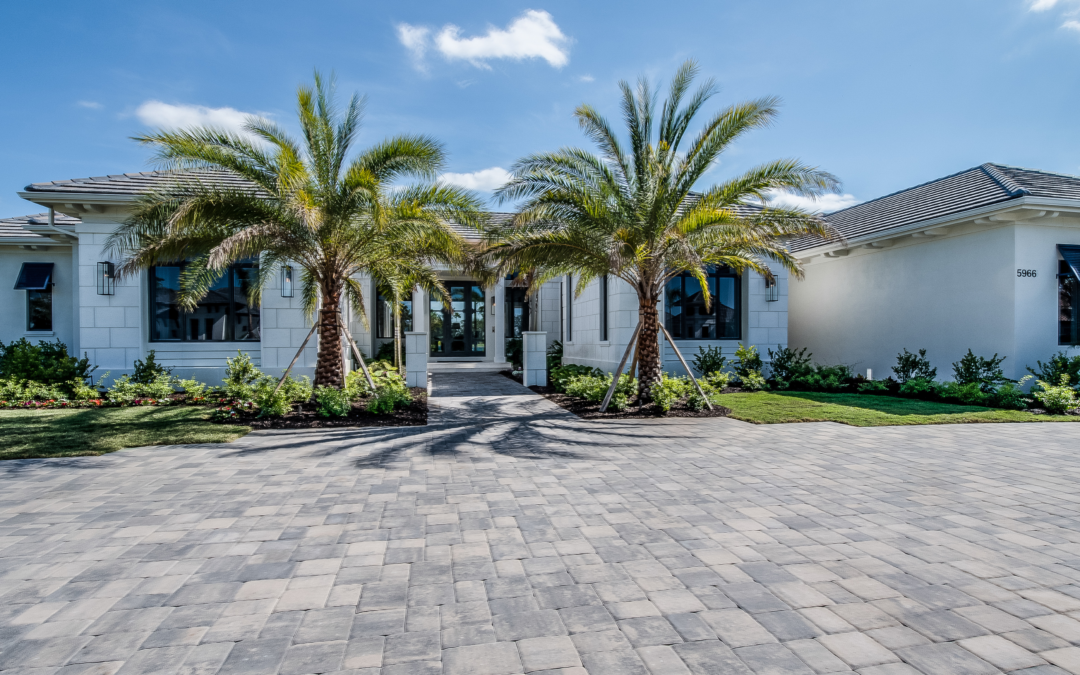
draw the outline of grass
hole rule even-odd
[[[1080,416],[1033,415],[1029,412],[931,402],[896,397],[798,392],[757,392],[720,395],[718,403],[731,409],[733,418],[759,424],[830,421],[856,426],[880,426],[938,424],[1065,421],[1080,422]]]
[[[248,427],[216,424],[209,421],[209,410],[201,407],[130,407],[124,408],[49,410],[0,410],[0,459],[15,459],[101,455],[124,448],[157,445],[226,442],[242,437],[250,431]]]

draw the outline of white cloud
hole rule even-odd
[[[149,100],[140,105],[135,112],[138,119],[148,126],[166,129],[185,129],[197,126],[211,127],[242,134],[246,134],[243,127],[247,120],[253,114],[240,111],[229,107],[217,108],[193,105],[173,105],[154,100]]]
[[[81,100],[76,103],[80,107],[97,110],[102,108],[103,106],[101,103],[93,101]]]
[[[1064,28],[1075,31],[1080,32],[1080,21],[1074,20],[1068,20],[1062,24],[1062,28]]]
[[[500,167],[494,167],[470,173],[445,173],[439,176],[439,181],[467,189],[488,192],[492,191],[502,186],[512,178],[511,173]]]
[[[563,34],[548,12],[536,10],[529,10],[502,29],[491,26],[485,35],[463,38],[459,27],[448,23],[432,39],[430,28],[400,23],[397,28],[399,41],[420,61],[428,49],[432,47],[449,60],[463,60],[481,68],[490,68],[487,60],[504,58],[518,60],[533,58],[545,59],[552,67],[560,68],[568,64],[570,39]]]
[[[1030,0],[1029,10],[1035,12],[1045,11],[1051,9],[1059,4],[1060,0]]]
[[[595,81],[595,78],[593,76],[586,74],[587,75],[582,75],[577,78],[578,81],[584,83],[590,83]]]
[[[403,46],[411,52],[418,63],[422,61],[427,49],[429,40],[430,30],[425,27],[414,26],[402,23],[396,26],[399,40]]]
[[[851,194],[826,194],[816,199],[782,192],[775,192],[770,197],[769,201],[771,205],[788,208],[797,208],[816,213],[829,213],[849,207],[861,202]]]

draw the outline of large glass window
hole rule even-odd
[[[52,331],[52,287],[42,290],[27,290],[27,331]]]
[[[599,280],[599,312],[600,334],[600,341],[608,341],[608,275],[602,275]]]
[[[376,298],[376,332],[378,338],[393,338],[393,331],[394,321],[392,295],[379,289]],[[413,331],[412,304],[412,295],[410,291],[404,295],[401,301],[400,316],[402,333]]]
[[[505,335],[506,339],[521,338],[523,332],[529,330],[529,303],[526,297],[527,289],[522,288],[506,287],[505,292],[504,304],[505,310]]]
[[[1059,260],[1059,345],[1075,345],[1080,344],[1080,283],[1067,262]]]
[[[242,262],[232,266],[213,285],[207,294],[191,312],[182,311],[177,301],[184,264],[156,266],[150,269],[151,323],[151,341],[260,341],[260,309],[248,303],[247,296],[256,279],[258,264],[254,262]]]
[[[571,342],[573,338],[573,280],[572,275],[567,275],[565,280],[566,306],[565,342]]]
[[[665,324],[673,338],[691,340],[732,340],[741,339],[741,279],[731,268],[723,267],[714,270],[705,278],[712,301],[711,307],[706,308],[703,290],[699,281],[687,273],[681,274],[668,282],[665,292]]]

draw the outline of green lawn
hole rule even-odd
[[[246,435],[251,429],[247,427],[216,424],[208,422],[209,410],[201,407],[132,407],[126,408],[47,410],[0,410],[0,459],[11,459],[98,455],[130,447],[231,441]]]
[[[882,396],[796,392],[759,392],[720,395],[719,402],[733,411],[730,417],[759,424],[830,421],[857,426],[878,426],[963,423],[1068,421],[1080,422],[1080,416],[1060,416],[1034,415],[1027,412],[958,405]]]

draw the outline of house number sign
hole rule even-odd
[[[1018,277],[1033,278],[1037,277],[1037,272],[1033,269],[1016,269],[1016,276]]]

